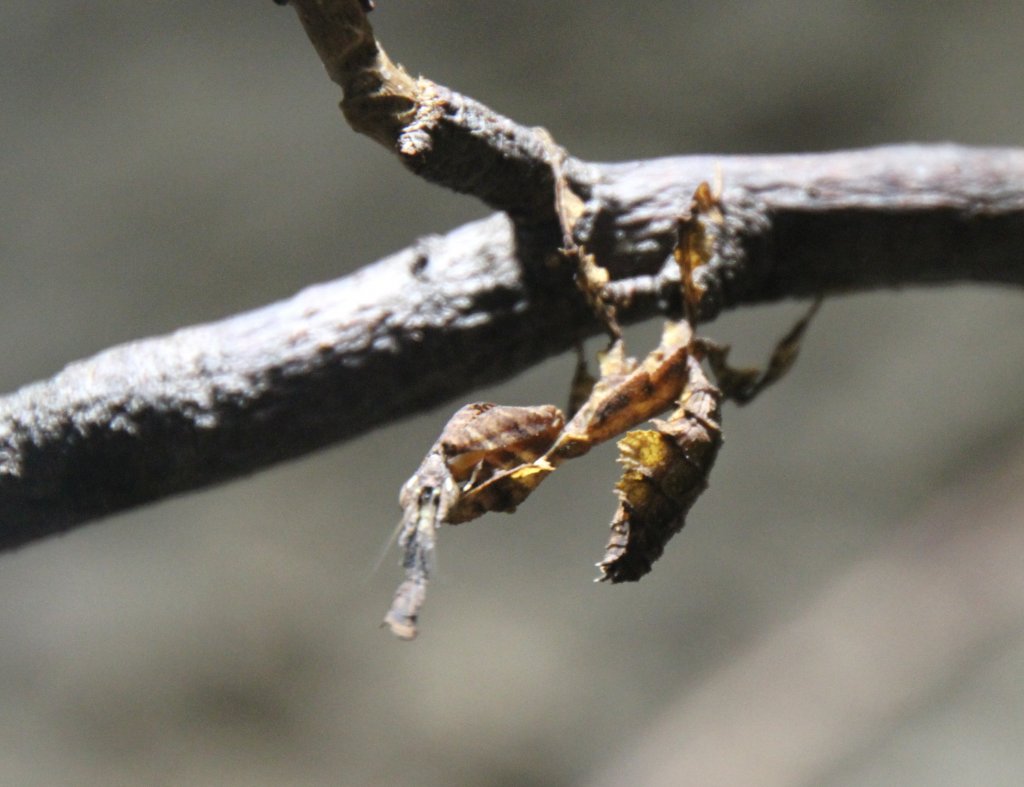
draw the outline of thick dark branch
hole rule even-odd
[[[676,160],[672,166],[647,163],[597,169],[566,154],[540,129],[524,127],[471,99],[421,77],[415,81],[389,59],[375,39],[364,0],[289,0],[331,77],[344,91],[342,109],[351,126],[390,148],[412,170],[428,180],[477,197],[513,217],[521,243],[547,250],[559,242],[552,196],[556,163],[577,195],[590,201],[588,220],[574,226],[577,241],[589,240],[588,250],[616,273],[620,259],[632,276],[645,265],[655,272],[668,250],[668,226],[655,223],[676,214],[696,182],[722,176],[730,208],[728,226],[706,228],[718,238],[720,260],[707,274],[710,296],[703,306],[705,317],[768,286],[768,278],[779,283],[779,296],[903,280],[904,274],[892,266],[932,270],[935,280],[966,276],[963,249],[998,269],[1013,249],[979,249],[978,242],[994,236],[1015,240],[1020,224],[985,226],[984,216],[1019,208],[1020,183],[998,169],[1004,162],[1011,174],[1020,170],[1020,153],[991,151],[970,158],[963,150],[931,148],[926,156],[906,148],[833,158],[813,156]],[[635,207],[649,212],[659,244],[637,246],[631,233],[617,233],[601,224],[618,222]],[[830,258],[829,280],[820,280],[817,260]],[[765,216],[772,211],[771,246],[752,248],[770,241]],[[938,258],[957,272],[933,270]],[[903,248],[902,256],[893,260],[892,245]],[[844,273],[838,266],[841,258],[852,261]]]
[[[0,400],[0,547],[9,548],[115,511],[238,476],[354,435],[511,375],[599,330],[563,266],[552,266],[550,247],[534,246],[501,214],[418,244],[343,279],[305,290],[292,299],[215,323],[111,349]],[[674,266],[664,264],[674,240],[675,223],[698,182],[722,176],[725,225],[717,230],[719,254],[704,270],[711,312],[738,304],[853,290],[968,281],[1024,285],[1024,151],[910,146],[818,155],[746,157],[691,157],[591,167],[590,200],[576,233],[614,272],[613,292],[622,318],[635,321],[677,304]]]
[[[689,199],[694,183],[721,179],[725,226],[709,228],[716,234],[717,257],[702,273],[708,290],[704,318],[737,304],[883,287],[961,281],[1024,284],[1024,150],[905,145],[836,153],[768,156],[684,157],[602,167],[585,224],[590,249],[618,277],[643,265],[660,266],[673,241],[672,221]]]
[[[343,89],[342,109],[351,126],[393,150],[410,169],[432,181],[478,197],[512,217],[498,216],[423,242],[346,279],[306,290],[288,301],[213,324],[115,348],[0,400],[0,548],[12,547],[105,514],[237,476],[339,440],[512,374],[598,330],[555,250],[562,236],[554,209],[555,164],[587,205],[573,233],[613,274],[611,296],[623,321],[678,307],[675,265],[665,265],[677,222],[698,183],[722,177],[724,222],[707,227],[718,253],[701,271],[706,291],[704,319],[735,303],[926,282],[979,281],[1024,284],[1024,152],[911,147],[815,156],[688,158],[595,167],[568,157],[546,136],[424,78],[414,79],[388,59],[369,26],[367,0],[290,0],[330,75]]]

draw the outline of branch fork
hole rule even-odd
[[[508,377],[605,329],[561,270],[546,264],[564,240],[554,200],[553,158],[541,135],[429,80],[412,78],[389,60],[374,38],[362,0],[291,0],[330,75],[345,91],[344,114],[422,177],[480,198],[503,213],[416,243],[341,280],[313,286],[289,299],[219,321],[115,347],[0,398],[0,549],[14,548],[116,512],[239,477],[356,435]],[[571,229],[575,243],[599,260],[611,279],[602,291],[622,325],[660,314],[681,315],[680,273],[671,259],[679,216],[698,184],[721,172],[723,224],[715,226],[715,254],[695,277],[703,290],[700,320],[741,305],[891,287],[969,282],[1024,287],[1024,150],[937,145],[898,146],[810,155],[684,157],[613,164],[591,164],[558,155],[566,182],[585,207]]]

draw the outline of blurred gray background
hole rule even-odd
[[[1024,304],[1022,292],[966,287],[860,295],[826,302],[793,373],[750,408],[725,412],[726,442],[708,490],[652,575],[633,587],[592,585],[614,503],[615,451],[610,445],[565,468],[513,517],[498,515],[441,534],[440,567],[415,644],[398,643],[376,627],[401,573],[393,550],[373,572],[398,517],[397,492],[458,402],[243,481],[162,503],[0,557],[0,776],[2,784],[488,785],[745,784],[749,785],[1018,784],[1024,781]],[[9,391],[109,345],[254,308],[484,214],[476,203],[414,180],[385,151],[345,127],[331,85],[291,10],[261,2],[36,2],[0,7],[0,382]],[[373,23],[394,59],[526,123],[544,125],[577,156],[608,161],[690,152],[809,151],[900,141],[1024,144],[1024,3],[478,1],[446,4],[381,1]],[[706,331],[736,344],[737,359],[757,363],[801,308],[797,303],[732,313]],[[507,384],[466,397],[522,404],[564,401],[574,359],[563,356]],[[640,354],[657,338],[657,325],[630,330],[631,349]]]

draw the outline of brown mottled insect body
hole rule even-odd
[[[660,345],[639,364],[626,356],[620,340],[601,358],[601,378],[594,387],[590,397],[571,420],[550,453],[558,461],[581,456],[593,447],[670,408],[685,385],[692,333],[686,323],[666,323]]]
[[[532,464],[549,450],[564,426],[564,415],[553,405],[522,407],[478,404],[469,406],[476,409],[457,422],[458,413],[446,428],[447,440],[443,439],[447,462],[460,486],[460,494],[450,507],[447,522],[457,524],[475,519],[487,511],[513,511],[529,492],[519,493],[517,483],[508,484],[509,471]]]
[[[431,574],[438,526],[444,523],[455,524],[475,518],[487,510],[512,510],[525,495],[514,497],[515,487],[503,490],[501,486],[486,484],[504,471],[534,462],[549,449],[564,425],[564,416],[555,406],[523,407],[502,406],[489,403],[473,403],[462,408],[451,418],[416,472],[401,489],[400,502],[404,512],[399,538],[406,578],[397,590],[384,622],[399,638],[410,639],[416,637],[418,613],[425,599],[426,587]]]
[[[533,461],[547,451],[564,425],[564,418],[560,410],[552,405],[533,407],[504,406],[487,403],[478,403],[462,408],[446,427],[438,443],[453,475],[459,481],[477,483],[484,480],[496,471],[510,468]]]
[[[604,558],[598,565],[602,572],[600,580],[614,583],[637,580],[650,571],[652,564],[662,555],[666,544],[684,526],[686,514],[703,491],[721,443],[720,414],[721,392],[707,380],[697,360],[691,356],[688,360],[689,378],[678,408],[665,420],[652,420],[653,429],[630,431],[618,444],[624,472],[616,488],[620,503],[612,521],[611,534]]]
[[[514,511],[562,462],[586,454],[594,446],[626,432],[618,444],[623,472],[615,490],[619,501],[600,568],[602,580],[616,583],[637,580],[649,572],[671,538],[684,527],[687,514],[704,488],[722,442],[720,408],[724,398],[746,403],[785,374],[794,363],[804,332],[818,304],[777,344],[766,369],[734,369],[727,362],[729,348],[693,334],[704,290],[693,274],[713,258],[718,226],[725,220],[716,195],[706,183],[699,185],[685,217],[680,220],[674,257],[680,269],[685,319],[665,324],[660,345],[640,362],[626,355],[613,308],[602,292],[609,276],[592,255],[573,241],[573,228],[585,204],[572,192],[559,166],[563,152],[551,143],[551,164],[556,177],[556,207],[562,226],[566,256],[577,260],[580,287],[614,341],[606,352],[599,354],[600,378],[594,383],[582,356],[573,378],[569,423],[555,406],[512,407],[483,403],[466,405],[453,416],[415,474],[404,486],[400,498],[404,511],[400,539],[406,576],[384,621],[399,638],[415,637],[417,617],[425,597],[438,525],[468,522],[490,511]],[[718,385],[710,383],[700,363],[708,364]],[[650,419],[650,429],[634,429]],[[665,419],[655,417],[673,409]]]

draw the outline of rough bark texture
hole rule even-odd
[[[310,288],[285,301],[225,320],[114,348],[0,399],[0,547],[13,547],[105,514],[229,479],[330,444],[509,376],[600,330],[572,283],[570,272],[517,236],[508,217],[497,215],[420,243],[340,280]],[[731,306],[813,294],[955,282],[1024,285],[1024,151],[905,146],[819,155],[748,157],[688,157],[589,168],[597,175],[580,235],[612,270],[619,315],[631,322],[678,306],[675,266],[664,262],[674,241],[674,225],[697,183],[721,172],[726,220],[717,258],[704,271],[711,313]]]
[[[665,263],[675,239],[676,224],[698,183],[721,181],[724,224],[710,226],[717,254],[700,272],[706,292],[701,318],[738,304],[883,287],[968,281],[1024,285],[1024,151],[911,146],[805,156],[691,157],[595,166],[569,157],[546,136],[424,78],[414,79],[389,60],[373,36],[364,0],[291,0],[330,77],[344,89],[343,111],[351,126],[393,150],[407,167],[429,180],[478,197],[504,213],[415,245],[339,281],[310,288],[286,301],[215,323],[117,347],[0,399],[0,548],[10,548],[112,512],[238,476],[351,436],[518,372],[600,330],[557,252],[563,236],[553,207],[556,164],[586,206],[573,234],[612,274],[610,297],[624,322],[679,309],[676,265]]]

